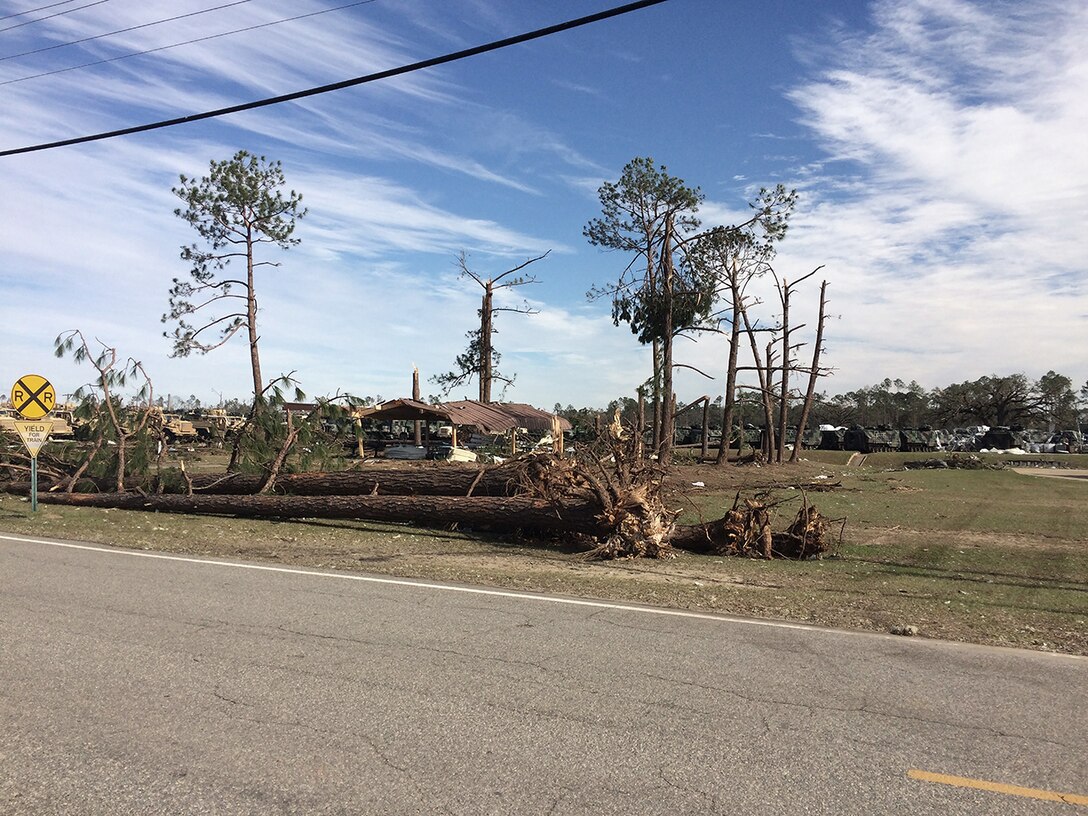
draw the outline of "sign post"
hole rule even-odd
[[[37,457],[40,450],[47,440],[53,426],[53,421],[45,419],[55,406],[55,390],[49,381],[40,375],[30,374],[20,377],[12,388],[10,399],[11,405],[24,419],[15,421],[16,430],[30,454],[31,462],[31,512],[37,512],[37,494],[38,490],[37,467]]]
[[[52,420],[40,420],[34,421],[16,420],[14,424],[31,457],[31,506],[32,512],[37,512],[37,461],[38,453],[47,440],[54,424]]]

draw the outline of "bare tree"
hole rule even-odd
[[[790,312],[791,298],[797,285],[812,276],[819,270],[815,270],[791,282],[784,278],[780,280],[776,277],[776,285],[778,289],[782,310],[780,332],[780,337],[782,346],[781,355],[780,384],[778,394],[778,423],[774,453],[776,462],[781,463],[784,458],[791,396],[790,387],[791,375],[795,368],[794,352],[803,345],[792,343],[793,333],[803,328],[805,324],[793,326],[790,321]],[[794,442],[795,449],[800,445],[801,441],[798,437]]]
[[[802,443],[815,394],[815,389],[818,378],[828,372],[820,367],[820,361],[823,350],[823,342],[826,317],[826,292],[828,283],[825,279],[821,284],[819,306],[819,312],[812,361],[809,371],[809,379],[797,427],[797,435],[790,461],[795,463],[799,459]]]
[[[744,370],[754,370],[759,374],[761,391],[765,395],[770,394],[770,382],[761,362],[749,310],[756,303],[747,294],[748,286],[756,279],[773,270],[771,264],[775,254],[775,244],[785,237],[789,220],[796,202],[796,192],[779,185],[772,189],[762,188],[754,201],[749,204],[752,214],[748,220],[735,225],[715,227],[690,239],[691,246],[685,261],[700,271],[697,276],[700,280],[713,282],[716,298],[724,302],[724,309],[716,315],[712,326],[697,326],[702,330],[727,331],[729,336],[729,353],[722,413],[722,436],[716,460],[719,465],[726,461],[732,432],[738,373]],[[754,367],[741,367],[738,362],[742,331],[747,331],[752,341]]]
[[[483,291],[481,306],[478,312],[480,319],[480,328],[469,331],[466,335],[469,340],[468,348],[455,359],[456,370],[431,377],[431,381],[441,386],[444,395],[475,377],[479,379],[479,401],[486,403],[491,402],[493,382],[498,381],[504,383],[504,389],[513,383],[515,376],[506,377],[497,370],[502,355],[493,347],[493,335],[498,332],[494,325],[494,315],[498,312],[510,312],[529,315],[539,314],[525,301],[522,306],[512,307],[496,306],[494,300],[495,291],[515,288],[537,282],[535,276],[520,276],[516,274],[530,265],[547,257],[551,250],[542,255],[532,258],[492,278],[485,278],[469,269],[465,252],[459,254],[458,262],[462,277],[469,277],[477,283]]]

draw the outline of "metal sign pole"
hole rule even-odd
[[[37,455],[31,457],[31,506],[32,512],[37,512],[37,506],[38,502],[37,498],[38,486]]]

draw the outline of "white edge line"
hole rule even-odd
[[[415,580],[296,568],[225,561],[144,551],[61,542],[0,534],[0,540],[37,544],[77,550],[211,566],[338,579],[370,583],[525,600],[680,617],[747,624],[757,626],[808,631],[825,631],[819,627],[783,622],[730,617],[723,615],[655,607],[629,605],[600,601],[544,595],[532,593],[460,586]]]
[[[511,591],[459,586],[415,580],[384,577],[225,561],[117,548],[96,546],[22,537],[0,534],[0,540],[44,545],[114,555],[137,557],[219,567],[318,577],[486,596],[553,603],[567,605],[738,624],[768,628],[815,632],[834,632],[891,638],[892,636],[866,632],[849,632],[810,625],[646,606],[641,606]],[[1085,660],[1085,656],[1054,652],[1037,652],[1029,649],[1031,654]],[[933,643],[928,640],[918,640],[917,643]]]

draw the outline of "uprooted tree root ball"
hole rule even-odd
[[[587,498],[600,508],[598,517],[603,533],[597,536],[597,544],[586,553],[587,557],[606,559],[641,557],[670,558],[676,555],[670,543],[679,512],[666,507],[663,496],[665,469],[640,457],[638,438],[622,429],[617,422],[608,428],[598,449],[586,451],[572,459],[562,459],[552,456],[537,457],[531,468],[528,490],[557,504],[557,510],[572,497]]]
[[[831,550],[830,534],[831,530],[831,522],[823,516],[814,505],[805,504],[799,511],[790,527],[783,533],[773,534],[773,553],[778,556],[795,559],[803,559],[819,556]]]
[[[775,532],[772,528],[773,510],[783,502],[769,502],[762,496],[755,498],[743,498],[737,493],[733,506],[721,519],[701,524],[680,526],[673,537],[673,546],[720,555],[767,559],[778,558],[800,559],[817,557],[831,550],[831,521],[822,515],[815,506],[805,503],[785,531]]]

